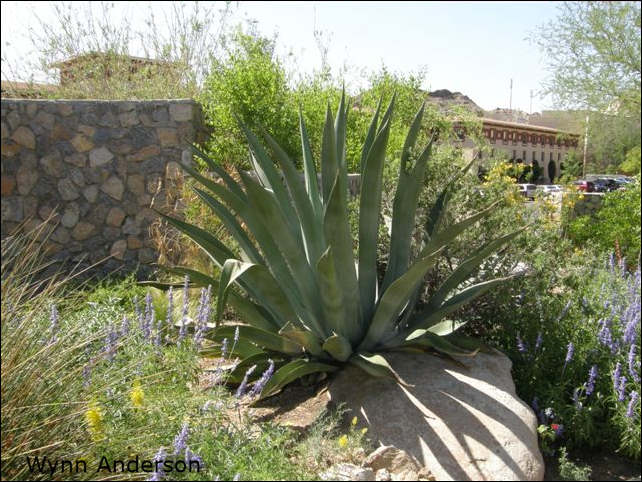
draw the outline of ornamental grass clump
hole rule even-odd
[[[200,228],[165,215],[165,219],[197,243],[221,270],[220,278],[185,267],[168,268],[175,274],[189,275],[191,284],[204,287],[211,285],[217,293],[215,320],[206,336],[216,343],[206,352],[218,357],[222,342],[239,329],[240,337],[233,355],[241,360],[226,380],[242,385],[257,379],[274,363],[274,372],[262,389],[262,397],[272,395],[297,378],[316,373],[336,371],[345,364],[355,365],[372,376],[388,376],[402,382],[384,357],[390,351],[424,352],[436,351],[445,356],[473,356],[479,348],[475,341],[452,334],[463,325],[446,319],[453,311],[509,278],[491,279],[474,285],[467,281],[486,259],[515,237],[520,231],[498,238],[471,252],[418,310],[419,291],[423,278],[439,259],[443,251],[457,236],[493,211],[494,204],[471,216],[449,224],[444,221],[456,179],[466,173],[466,167],[454,179],[447,179],[426,219],[424,242],[419,255],[413,260],[411,246],[420,191],[438,134],[436,128],[429,132],[427,145],[418,149],[417,142],[422,133],[423,105],[410,126],[401,155],[398,185],[394,199],[387,266],[382,279],[378,277],[377,244],[381,219],[382,177],[395,97],[381,117],[381,102],[372,119],[361,152],[361,190],[359,195],[358,240],[352,239],[348,214],[348,177],[346,157],[346,118],[349,109],[343,95],[335,118],[328,105],[322,139],[319,180],[302,115],[299,123],[303,165],[303,181],[292,159],[263,129],[260,137],[244,125],[240,125],[249,143],[253,174],[238,170],[239,183],[198,148],[194,150],[220,179],[216,183],[190,167],[183,167],[200,185],[193,190],[216,215],[239,246],[235,252],[212,234]],[[220,326],[221,314],[229,302],[244,323],[233,326]],[[352,252],[356,240],[358,244],[357,257]]]

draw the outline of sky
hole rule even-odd
[[[509,108],[511,78],[513,82],[512,107],[529,112],[532,92],[532,112],[555,107],[548,98],[541,98],[538,93],[547,74],[540,50],[526,38],[536,35],[540,26],[557,16],[557,2],[384,2],[250,1],[232,3],[235,10],[232,22],[248,18],[256,20],[256,27],[262,34],[270,36],[277,34],[277,53],[284,57],[291,51],[297,61],[290,64],[299,73],[308,73],[321,65],[321,55],[313,35],[314,29],[322,31],[328,50],[328,61],[336,73],[346,66],[346,84],[357,87],[364,84],[365,72],[378,70],[384,65],[391,71],[405,73],[426,69],[425,90],[447,89],[465,94],[484,109]],[[34,58],[26,35],[29,27],[36,25],[35,14],[45,21],[53,16],[51,6],[44,2],[14,2],[2,1],[2,59]],[[116,8],[124,11],[133,24],[141,23],[148,5],[157,10],[168,8],[167,2],[116,3]],[[3,64],[3,81],[6,76]]]

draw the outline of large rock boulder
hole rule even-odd
[[[517,397],[511,374],[511,360],[497,351],[495,355],[481,354],[471,358],[459,359],[465,367],[448,360],[430,355],[390,354],[387,358],[393,367],[411,387],[403,387],[389,380],[370,377],[356,368],[350,367],[340,372],[330,385],[328,392],[334,403],[345,403],[349,410],[368,426],[368,433],[375,443],[394,446],[406,452],[420,462],[439,480],[543,480],[544,466],[538,446],[535,416],[529,407]]]

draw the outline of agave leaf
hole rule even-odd
[[[448,299],[437,309],[427,308],[417,313],[411,317],[409,324],[411,329],[427,328],[444,317],[496,286],[521,275],[521,273],[506,277],[489,280],[470,286]]]
[[[317,335],[325,337],[327,334],[319,320],[323,317],[317,300],[318,296],[318,290],[313,272],[307,261],[300,239],[293,237],[287,228],[287,223],[278,207],[276,199],[271,195],[247,174],[239,172],[246,187],[248,198],[258,215],[262,217],[264,225],[268,223],[271,228],[271,234],[278,249],[285,258],[295,278],[288,276],[288,289],[284,290],[301,318],[314,329]],[[266,255],[268,262],[272,261]],[[294,293],[300,293],[297,298]]]
[[[469,350],[478,350],[483,353],[488,354],[497,354],[496,350],[490,346],[484,343],[480,340],[456,333],[453,333],[444,337],[447,341],[458,347]]]
[[[273,395],[277,393],[288,384],[297,379],[309,374],[325,372],[332,372],[338,370],[337,366],[321,363],[312,362],[302,359],[295,359],[278,369],[264,387],[259,399],[262,399]]]
[[[394,92],[390,102],[382,118],[379,130],[380,131],[386,123],[391,121],[392,116],[397,95],[397,94],[398,93]]]
[[[409,339],[402,344],[404,346],[418,346],[429,347],[446,354],[454,356],[473,356],[477,354],[478,350],[470,351],[459,347],[451,343],[441,336],[435,334],[427,330],[417,330],[411,335],[415,338]]]
[[[448,243],[455,239],[458,235],[478,221],[486,217],[491,212],[492,212],[501,201],[496,201],[484,209],[459,222],[453,224],[441,230],[437,231],[432,230],[429,241],[423,250],[429,251]]]
[[[222,269],[218,292],[215,317],[216,321],[216,327],[219,324],[226,301],[229,287],[244,273],[248,270],[259,265],[240,261],[235,259],[229,259],[225,261]]]
[[[346,318],[344,322],[347,326],[345,330],[346,333],[357,333],[361,331],[361,305],[359,301],[359,289],[353,256],[353,241],[351,236],[347,214],[346,192],[340,187],[340,175],[338,172],[327,204],[324,219],[324,230],[327,244],[332,246],[332,253],[335,263],[335,271],[342,274],[337,277],[344,300],[351,300],[344,304],[346,311]],[[358,340],[350,337],[351,344]],[[351,325],[355,324],[356,328]]]
[[[335,121],[335,138],[337,153],[336,157],[338,165],[343,175],[347,175],[347,168],[345,156],[346,128],[347,114],[345,96],[345,89],[343,89]]]
[[[224,186],[212,180],[207,178],[191,168],[184,165],[184,170],[190,174],[195,179],[214,194],[229,208],[241,216],[247,211],[247,198],[244,192],[242,196],[239,196]]]
[[[453,320],[444,320],[429,327],[427,331],[439,336],[446,336],[451,334],[467,324],[467,322],[460,322]],[[412,339],[412,335],[407,338]],[[420,329],[416,331],[421,331]]]
[[[218,266],[222,266],[226,259],[235,257],[234,253],[215,237],[205,230],[166,215],[159,211],[155,211],[166,221],[185,234],[202,248],[205,252]]]
[[[301,224],[301,228],[306,255],[309,263],[314,263],[320,257],[324,243],[321,225],[315,216],[313,208],[307,195],[299,174],[286,152],[282,149],[267,132],[263,132],[263,136],[270,147],[274,152],[277,159],[280,165]]]
[[[274,163],[254,133],[244,125],[240,125],[250,145],[251,150],[254,155],[255,164],[255,168],[257,175],[262,172],[268,182],[268,186],[272,191],[276,200],[279,208],[282,212],[288,228],[294,236],[300,236],[298,218],[296,213],[281,177],[274,165]],[[247,190],[247,184],[243,181]],[[260,170],[256,168],[260,166]]]
[[[294,326],[292,322],[287,322],[279,332],[279,335],[289,339],[302,346],[311,354],[315,356],[323,357],[324,355],[320,339],[312,332],[302,327]]]
[[[215,172],[218,176],[222,178],[225,183],[228,187],[230,191],[243,200],[245,195],[239,184],[219,165],[216,163],[208,156],[193,144],[191,147],[194,153],[204,160],[210,169]],[[189,166],[182,164],[183,169],[187,170],[191,174],[196,171]]]
[[[330,195],[336,177],[339,169],[335,133],[332,122],[332,113],[329,104],[326,111],[326,118],[323,133],[321,152],[321,164],[322,182],[323,202],[325,207],[329,203]]]
[[[222,348],[220,344],[226,338],[228,339],[228,345],[230,352],[226,354],[227,358],[231,360],[237,358],[244,359],[255,355],[264,353],[262,350],[249,340],[239,339],[236,343],[232,343],[233,338],[233,334],[230,336],[223,336],[217,337],[215,331],[214,330],[206,333],[207,338],[218,342],[219,344],[211,347],[200,350],[199,354],[207,358],[218,357],[222,357]]]
[[[362,176],[362,187],[360,194],[359,229],[359,244],[358,275],[362,313],[365,319],[369,319],[376,305],[377,285],[377,244],[382,192],[382,175],[390,129],[390,124],[388,120],[385,125],[380,129],[368,154]]]
[[[387,336],[389,336],[395,326],[395,322],[426,273],[434,264],[441,253],[440,250],[415,262],[411,268],[394,282],[390,286],[383,294],[375,312],[366,335],[358,349],[370,350],[376,348],[379,343]]]
[[[331,332],[339,333],[351,339],[357,339],[359,335],[358,325],[351,323],[345,323],[349,316],[346,308],[347,306],[345,302],[335,267],[335,261],[332,252],[332,246],[329,246],[318,261],[316,268],[318,278],[319,292],[323,307],[326,322]]]
[[[435,136],[433,135],[427,145],[417,159],[413,168],[408,171],[408,164],[410,160],[410,155],[415,146],[424,112],[423,104],[412,124],[405,142],[400,165],[399,179],[393,205],[392,227],[388,263],[382,286],[383,291],[406,270],[410,259],[412,234],[415,224],[415,218],[420,192],[424,182],[425,168],[430,157]],[[427,250],[423,255],[429,254]]]
[[[305,185],[313,210],[318,221],[322,220],[323,214],[323,205],[318,185],[317,173],[311,149],[308,135],[306,129],[301,109],[299,109],[299,119],[304,171]]]
[[[383,99],[383,97],[380,97],[375,113],[370,123],[362,149],[360,163],[360,170],[362,174],[365,166],[367,156],[374,141],[377,132],[378,126],[378,120]]]
[[[239,331],[239,340],[245,340],[254,343],[263,349],[277,352],[289,355],[300,355],[302,352],[302,346],[285,337],[247,325],[228,325],[224,326],[220,326],[214,330],[213,340],[218,341],[222,341],[225,337],[229,340],[233,339],[237,327]]]
[[[513,239],[526,228],[521,228],[509,234],[489,242],[477,250],[468,258],[461,263],[441,285],[437,291],[432,296],[429,304],[433,307],[439,306],[450,292],[457,288],[488,256]]]
[[[326,339],[322,347],[324,351],[328,353],[335,359],[342,362],[346,361],[351,356],[352,352],[352,347],[347,339],[336,333]]]
[[[405,387],[410,387],[414,386],[405,382],[390,365],[386,359],[380,354],[373,354],[365,352],[361,352],[356,354],[349,359],[349,363],[353,364],[370,375],[377,377],[389,378],[395,381]]]
[[[265,264],[263,258],[235,217],[226,207],[206,192],[197,188],[193,188],[194,192],[211,208],[227,229],[230,234],[238,243],[243,257],[246,262]]]

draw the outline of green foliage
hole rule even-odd
[[[639,175],[641,170],[641,146],[637,145],[629,150],[626,155],[624,162],[620,166],[620,171],[626,174],[631,175]]]
[[[274,52],[274,40],[242,32],[240,29],[224,43],[225,56],[215,60],[205,83],[203,91],[199,99],[209,124],[215,134],[210,140],[207,146],[209,153],[221,164],[230,166],[239,165],[247,168],[249,164],[247,149],[237,119],[254,128],[258,126],[270,126],[272,134],[289,155],[296,153],[296,144],[290,134],[297,126],[297,118],[288,84],[288,75],[283,65]]]
[[[455,337],[444,338],[460,327],[443,319],[468,302],[509,278],[499,278],[460,287],[489,256],[517,235],[518,231],[492,240],[464,258],[439,287],[426,305],[415,311],[423,278],[452,240],[488,214],[489,209],[448,223],[445,216],[455,180],[468,170],[468,165],[444,185],[429,213],[425,229],[426,236],[417,256],[413,256],[411,245],[421,187],[439,128],[433,129],[423,150],[414,148],[422,134],[423,106],[414,118],[400,154],[398,183],[392,209],[388,261],[383,281],[378,280],[377,257],[384,163],[388,146],[395,96],[385,111],[378,109],[369,125],[361,155],[362,187],[359,198],[358,229],[358,255],[355,260],[348,212],[346,122],[347,107],[343,96],[334,120],[328,105],[321,147],[321,183],[320,187],[304,121],[300,124],[304,183],[286,152],[266,133],[262,133],[267,150],[254,133],[241,124],[250,146],[254,177],[239,170],[243,188],[206,156],[199,153],[210,168],[218,172],[224,184],[215,183],[188,167],[184,167],[205,189],[194,189],[221,219],[238,244],[240,253],[234,253],[210,233],[172,218],[165,218],[199,245],[222,270],[220,280],[192,271],[192,281],[199,285],[210,285],[218,292],[217,321],[228,298],[236,309],[244,310],[246,324],[238,327],[240,339],[251,344],[243,358],[252,358],[252,363],[273,361],[278,368],[263,390],[262,396],[270,396],[295,379],[312,373],[334,371],[347,361],[376,376],[397,377],[381,353],[389,350],[414,351],[436,350],[446,355],[475,353],[458,345]],[[234,335],[234,327],[226,326],[215,329],[212,339],[220,343]],[[282,172],[275,170],[275,160]],[[239,287],[245,295],[236,294]]]
[[[559,16],[536,30],[533,34],[533,39],[542,49],[552,75],[546,86],[548,92],[553,94],[560,103],[572,107],[588,108],[602,112],[616,111],[621,114],[640,117],[640,5],[636,2],[566,2],[559,6]]]
[[[566,448],[561,447],[558,462],[559,466],[558,467],[559,473],[562,480],[579,481],[586,481],[590,480],[591,473],[592,471],[590,467],[585,465],[577,465],[568,458]]]
[[[626,259],[633,263],[639,258],[640,252],[641,235],[640,226],[641,222],[640,201],[640,180],[638,175],[636,182],[622,189],[605,194],[601,207],[594,216],[582,216],[570,222],[568,226],[568,236],[578,245],[591,245],[597,248],[605,255],[619,248]]]

